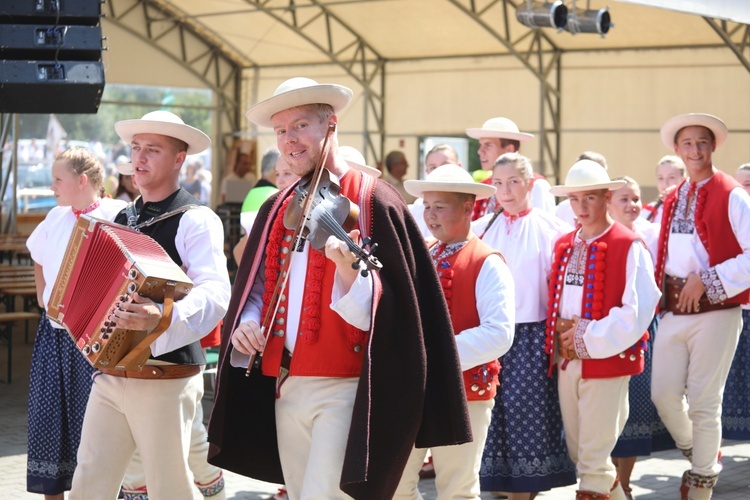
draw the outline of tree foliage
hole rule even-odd
[[[118,85],[110,84],[105,87],[102,102],[96,114],[61,114],[56,116],[67,133],[67,140],[98,141],[106,145],[116,144],[119,139],[114,129],[114,123],[121,120],[138,118],[151,111],[158,109],[166,109],[179,115],[186,123],[211,135],[211,91],[200,89],[188,89],[133,85]],[[19,114],[19,138],[45,138],[49,119],[48,114]]]

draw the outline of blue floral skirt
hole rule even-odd
[[[676,448],[668,431],[659,417],[656,409],[651,399],[652,349],[658,325],[658,318],[655,317],[648,329],[649,333],[648,347],[645,353],[645,365],[643,373],[631,377],[629,385],[629,416],[623,431],[612,453],[612,457],[649,456],[652,452]]]
[[[516,324],[513,346],[501,359],[500,384],[496,398],[480,470],[480,483],[482,491],[525,492],[546,491],[556,487],[570,485],[576,483],[575,466],[569,457],[564,439],[557,387],[557,375],[548,378],[548,357],[545,351],[545,321],[534,323]]]
[[[86,406],[92,385],[91,376],[95,370],[79,351],[66,331],[53,328],[47,318],[43,317],[40,322],[33,347],[30,378],[28,420],[27,491],[34,493],[53,495],[69,490],[76,465],[76,458]]]
[[[726,439],[739,440],[750,440],[750,310],[742,309],[743,325],[738,344],[725,386],[722,407],[722,437]]]

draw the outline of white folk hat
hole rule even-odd
[[[124,155],[121,155],[116,158],[115,162],[115,166],[118,172],[123,175],[134,175],[134,170],[130,158]]]
[[[474,182],[472,175],[461,167],[454,164],[445,164],[437,168],[427,175],[426,180],[408,180],[404,182],[404,189],[413,196],[419,197],[423,197],[424,192],[450,192],[471,194],[476,195],[476,199],[484,199],[488,198],[494,194],[497,189],[493,186]]]
[[[591,160],[578,160],[567,173],[564,185],[558,185],[551,187],[550,193],[556,196],[564,196],[572,192],[589,191],[602,189],[615,190],[626,185],[626,181],[622,180],[612,181],[607,172],[599,163]]]
[[[188,145],[187,154],[197,154],[207,149],[211,144],[211,139],[204,133],[196,128],[185,124],[181,118],[173,113],[163,110],[158,110],[147,113],[140,119],[134,119],[119,121],[115,123],[114,127],[119,137],[129,145],[132,141],[134,135],[141,134],[157,134],[175,138],[184,142]]]
[[[526,133],[520,132],[516,124],[510,119],[502,117],[495,117],[486,121],[481,128],[472,128],[466,129],[466,134],[470,137],[476,139],[491,137],[492,138],[498,138],[514,140],[521,142],[527,142],[534,138],[534,135]]]
[[[339,155],[345,159],[350,167],[354,168],[354,169],[370,175],[376,178],[381,177],[382,172],[376,168],[366,165],[364,157],[356,148],[349,146],[339,146],[338,151]]]
[[[702,113],[689,113],[676,116],[671,118],[661,127],[660,134],[662,142],[669,150],[674,151],[674,146],[677,133],[682,129],[689,126],[701,126],[707,128],[713,132],[716,142],[717,147],[721,145],[726,139],[728,135],[728,129],[722,120],[715,116]]]
[[[331,105],[336,114],[347,106],[353,95],[351,89],[340,85],[332,84],[319,84],[312,79],[301,77],[295,77],[284,82],[278,86],[272,97],[252,105],[246,112],[246,117],[252,122],[261,126],[272,127],[272,116],[281,111],[303,105],[320,103]]]

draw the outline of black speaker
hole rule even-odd
[[[102,34],[100,26],[14,24],[16,25],[1,25],[0,36],[0,59],[26,60],[49,59],[87,61],[97,61],[101,59],[102,43]]]
[[[101,13],[101,0],[0,0],[0,113],[96,113],[100,103],[105,81],[101,55],[103,41],[100,23]]]
[[[15,113],[96,113],[100,103],[105,81],[102,62],[80,61],[23,61],[5,60],[0,62],[0,112]]]
[[[1,0],[0,5],[0,23],[5,24],[24,23],[55,24],[98,25],[100,20],[101,6],[100,0]]]

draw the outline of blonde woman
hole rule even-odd
[[[506,153],[498,158],[493,169],[492,184],[497,188],[496,201],[503,209],[474,221],[473,231],[492,247],[502,253],[513,275],[515,286],[515,338],[512,346],[501,360],[500,385],[496,398],[480,471],[481,490],[500,491],[507,493],[511,500],[532,500],[538,492],[576,483],[575,470],[562,437],[562,420],[559,405],[556,376],[548,377],[548,360],[545,350],[547,283],[555,239],[573,229],[544,210],[532,207],[533,172],[529,159],[517,153]]]
[[[42,316],[37,332],[32,354],[29,396],[27,487],[28,492],[43,494],[47,500],[63,498],[63,492],[70,489],[84,414],[91,386],[91,375],[95,370],[78,351],[72,339],[61,326]],[[57,275],[62,263],[68,240],[79,216],[84,213],[98,218],[111,220],[125,206],[125,202],[103,197],[103,169],[95,155],[84,148],[75,148],[64,151],[56,158],[52,166],[53,183],[51,187],[59,205],[52,209],[27,240],[27,246],[35,263],[35,280],[39,303],[43,308],[48,303]]]

